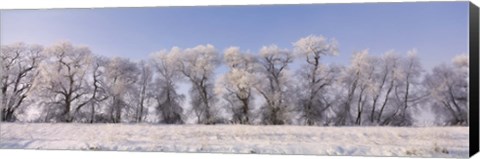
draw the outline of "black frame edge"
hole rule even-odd
[[[469,156],[471,157],[476,154],[479,150],[479,113],[480,115],[479,108],[479,48],[479,8],[474,4],[470,1],[469,8],[469,55],[470,71],[469,76],[470,80],[469,93],[469,106],[470,104],[469,123]]]

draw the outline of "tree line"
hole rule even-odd
[[[256,54],[236,47],[230,47],[220,52],[211,44],[182,49],[177,47],[152,53],[147,60],[133,61],[127,58],[115,57],[106,57],[93,54],[88,47],[74,45],[68,42],[60,42],[47,47],[22,43],[17,43],[1,46],[0,90],[1,121],[5,122],[26,121],[21,118],[31,110],[36,110],[37,117],[26,122],[71,122],[92,123],[155,122],[167,124],[183,124],[190,120],[200,124],[252,124],[281,125],[285,124],[335,126],[366,125],[411,126],[421,117],[423,112],[431,112],[435,118],[433,125],[468,125],[468,55],[460,55],[453,57],[451,62],[436,66],[430,71],[424,70],[415,50],[408,51],[404,57],[390,50],[379,56],[370,55],[368,50],[353,52],[349,66],[328,64],[321,61],[327,56],[334,56],[338,54],[338,43],[334,40],[323,36],[311,35],[292,43],[294,49],[284,49],[274,45],[263,46]],[[179,88],[183,83],[190,86],[188,95],[180,93]],[[222,65],[227,68],[226,73],[222,74],[215,73],[216,69]],[[296,59],[302,66],[294,71],[291,66]]]

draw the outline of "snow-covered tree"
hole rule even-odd
[[[382,124],[385,125],[399,125],[404,126],[413,124],[413,120],[409,108],[411,108],[419,102],[424,96],[424,94],[420,88],[421,77],[423,69],[420,63],[420,61],[417,55],[417,51],[414,49],[407,52],[407,57],[401,60],[401,63],[399,67],[398,82],[394,89],[396,100],[397,106],[393,114],[386,119]]]
[[[459,72],[461,72],[463,78],[465,78],[468,82],[469,80],[469,55],[467,54],[462,54],[455,56],[452,60],[452,62],[455,68],[458,69]]]
[[[290,77],[287,72],[287,67],[293,60],[293,56],[291,52],[286,49],[281,49],[275,45],[271,45],[269,46],[265,46],[260,49],[260,53],[259,62],[261,66],[260,73],[257,77],[259,82],[255,85],[255,89],[259,92],[264,99],[266,103],[262,108],[263,119],[263,123],[267,124],[271,124],[278,125],[286,124],[290,118],[289,115],[290,99],[287,95],[290,86],[289,79]]]
[[[3,80],[4,76],[6,73],[5,69],[4,58],[0,58],[0,76],[2,80],[0,81],[2,85],[1,84],[2,90],[4,86],[3,82],[4,82]],[[1,110],[5,109],[2,107],[4,107],[3,102],[5,97],[4,97],[5,92],[1,91],[0,92],[0,110]],[[0,111],[0,118],[3,119],[3,115]],[[3,51],[0,47],[0,53],[3,54]]]
[[[214,85],[212,84],[214,75],[214,71],[217,66],[219,66],[220,62],[217,51],[213,45],[208,44],[206,45],[199,45],[193,48],[188,48],[184,50],[180,59],[176,64],[178,66],[178,70],[191,82],[192,86],[190,93],[192,109],[197,117],[197,122],[205,124],[213,124],[214,118],[217,113],[213,107],[214,107],[215,98],[213,90]]]
[[[300,57],[305,59],[307,64],[302,67],[298,72],[298,77],[301,82],[299,90],[303,91],[298,92],[299,98],[299,108],[301,111],[302,117],[307,125],[316,125],[325,116],[324,113],[331,105],[327,98],[328,92],[327,87],[329,87],[333,82],[336,69],[322,64],[320,60],[324,56],[338,55],[338,47],[336,41],[320,36],[311,35],[300,39],[294,43],[294,52]]]
[[[136,63],[130,61],[129,59],[117,57],[113,57],[115,58],[110,59],[106,67],[106,87],[109,97],[109,102],[107,110],[109,114],[111,122],[116,123],[122,122],[122,117],[126,111],[127,108],[131,107],[132,103],[128,103],[133,101],[132,94],[136,94],[133,91],[135,87],[134,84],[138,81],[139,70]],[[127,100],[129,96],[131,100]]]
[[[184,95],[177,93],[177,84],[179,79],[181,79],[180,74],[176,69],[176,64],[180,61],[181,49],[177,47],[173,47],[170,51],[163,50],[152,54],[151,56],[154,67],[157,74],[154,85],[155,90],[153,94],[156,100],[156,109],[159,116],[161,122],[169,124],[180,124],[184,123],[183,110],[181,105],[185,97]]]
[[[135,118],[136,122],[142,122],[146,116],[147,110],[146,112],[147,106],[151,98],[152,94],[151,89],[152,91],[153,70],[151,65],[143,60],[142,59],[139,63],[138,61],[138,67],[140,72],[138,81],[136,83],[135,89],[134,89],[136,93],[132,94],[135,96],[135,108],[134,106],[135,114]]]
[[[374,124],[380,124],[380,125],[384,124],[386,119],[388,119],[396,113],[392,112],[398,109],[396,104],[394,103],[396,98],[394,96],[395,87],[399,84],[399,79],[401,76],[401,57],[396,54],[393,50],[392,50],[385,53],[381,58],[381,66],[379,74],[375,80],[376,81],[374,97],[374,104],[372,108],[371,121],[372,119]],[[378,102],[379,109],[376,108]],[[376,117],[376,119],[372,118]]]
[[[39,64],[43,58],[43,47],[38,45],[27,45],[23,43],[14,43],[16,44],[6,45],[1,47],[0,61],[1,60],[0,66],[1,70],[0,79],[0,95],[1,121],[15,121],[17,111],[23,104],[29,95],[33,87],[34,82],[38,74],[38,68]]]
[[[60,42],[46,49],[48,57],[41,66],[41,73],[39,84],[44,93],[43,95],[47,102],[47,114],[46,119],[62,122],[72,122],[74,119],[74,114],[82,107],[88,104],[88,100],[85,99],[88,92],[86,88],[87,82],[85,77],[91,61],[91,50],[87,47],[75,46],[68,42]]]
[[[101,110],[101,107],[105,105],[104,101],[108,99],[108,97],[109,97],[107,93],[105,81],[106,67],[108,59],[108,58],[100,56],[94,56],[92,63],[90,74],[90,82],[89,80],[90,86],[89,84],[91,94],[90,101],[88,105],[90,106],[89,118],[89,122],[92,123],[97,122],[100,120],[96,120],[97,116],[102,116],[95,111],[97,111]]]
[[[361,125],[362,117],[368,96],[369,92],[368,92],[372,86],[372,82],[373,74],[375,70],[375,58],[369,55],[369,50],[364,50],[359,52],[354,53],[351,64],[344,72],[341,79],[343,86],[346,90],[346,94],[345,98],[339,109],[337,117],[337,125],[349,125],[353,124]],[[352,106],[356,106],[357,113],[356,114],[356,120],[351,113],[352,109]]]
[[[251,112],[253,109],[253,88],[256,83],[257,79],[255,78],[256,60],[254,56],[250,54],[239,51],[241,50],[237,47],[228,47],[224,52],[224,61],[230,70],[225,74],[218,79],[215,90],[217,95],[223,96],[228,102],[231,108],[234,123],[247,124],[251,124],[253,120],[252,121]]]
[[[430,96],[434,101],[432,105],[437,114],[439,118],[444,116],[444,121],[449,125],[468,125],[468,74],[466,77],[464,70],[468,68],[468,56],[464,55],[460,55],[455,57],[453,62],[454,66],[443,64],[439,66],[436,66],[430,74],[427,74],[424,80],[424,84],[430,92]]]
[[[437,66],[426,75],[415,50],[408,51],[406,56],[399,56],[392,50],[380,56],[374,56],[367,50],[355,52],[348,67],[322,63],[322,58],[338,55],[338,45],[335,40],[321,36],[309,35],[293,43],[293,52],[274,45],[261,47],[257,56],[241,50],[237,47],[230,47],[224,50],[223,62],[227,67],[226,73],[220,75],[215,71],[222,61],[213,45],[201,45],[183,50],[177,47],[153,53],[147,61],[134,62],[127,58],[94,56],[88,47],[74,45],[68,42],[57,43],[45,49],[41,46],[18,43],[1,46],[0,63],[0,97],[1,121],[32,121],[31,112],[36,115],[34,121],[57,122],[144,122],[152,119],[150,114],[155,110],[155,115],[160,123],[173,124],[184,124],[189,117],[195,118],[199,124],[215,124],[232,115],[232,123],[249,124],[257,123],[259,118],[263,124],[286,124],[325,125],[375,125],[408,126],[412,125],[421,118],[422,111],[432,111],[440,124],[447,125],[468,125],[469,97],[469,57],[465,54],[455,56],[450,63]],[[289,68],[295,57],[301,58],[302,66],[292,77]],[[179,93],[177,85],[186,80],[191,86],[188,97]],[[191,102],[189,106],[182,105],[187,99]]]

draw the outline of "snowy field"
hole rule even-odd
[[[401,156],[446,157],[468,157],[468,127],[403,128],[387,127],[318,127],[296,126],[256,126],[234,125],[215,125],[211,126],[199,125],[159,125],[137,124],[24,124],[1,123],[0,128],[1,132],[0,143],[0,148],[19,149],[70,149],[93,150],[154,151],[239,153],[284,154],[333,155]]]

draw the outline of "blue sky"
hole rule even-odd
[[[49,45],[61,40],[66,40],[79,45],[88,45],[95,54],[126,57],[134,59],[146,59],[151,52],[176,46],[184,48],[209,43],[215,45],[220,52],[229,46],[239,46],[242,50],[258,51],[263,45],[276,44],[283,48],[292,49],[292,43],[302,37],[312,34],[334,37],[340,43],[340,56],[324,58],[324,63],[348,64],[353,52],[368,48],[371,54],[377,55],[393,49],[402,54],[411,49],[416,48],[424,66],[429,68],[442,62],[450,62],[453,56],[468,52],[468,2],[423,2],[421,3],[391,3],[345,4],[289,5],[251,6],[172,7],[144,8],[73,9],[37,10],[10,10],[1,12],[1,44],[7,44],[20,41],[45,45]]]

